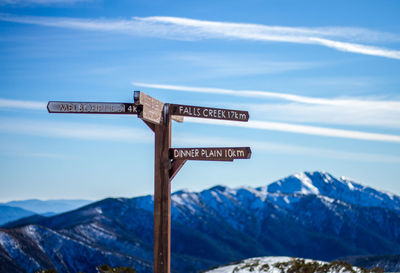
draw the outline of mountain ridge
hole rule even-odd
[[[18,222],[23,223],[30,219],[23,219],[25,218],[34,217],[38,217],[42,216],[47,217],[53,216],[57,214],[75,209],[87,204],[92,201],[81,199],[52,199],[48,200],[30,199],[25,200],[11,201],[4,203],[0,203],[0,226],[14,225]]]
[[[21,218],[28,217],[36,214],[35,213],[35,212],[17,207],[14,207],[0,204],[0,226],[9,222],[11,222],[17,220]]]
[[[350,203],[334,198],[330,190],[325,193],[331,197],[308,191],[302,193],[302,187],[311,185],[305,183],[288,193],[282,186],[288,181],[300,178],[289,176],[261,188],[244,187],[234,189],[224,186],[216,186],[200,192],[180,191],[173,193],[171,197],[172,241],[172,269],[178,272],[195,272],[211,267],[251,257],[266,256],[289,256],[315,259],[328,261],[343,256],[393,254],[400,248],[400,216],[398,212],[398,196],[391,196],[353,182],[352,186],[359,189],[358,194],[362,197],[348,200]],[[94,267],[104,262],[114,266],[122,265],[135,267],[139,272],[151,272],[153,233],[153,197],[148,195],[134,198],[110,198],[95,202],[73,211],[31,222],[27,225],[12,229],[0,229],[0,258],[4,260],[11,257],[14,262],[25,256],[35,260],[39,266],[51,266],[61,272],[81,271],[94,272]],[[305,172],[299,176],[306,176],[320,186],[319,193],[323,192],[323,186],[346,186],[350,190],[349,181],[336,178],[327,173],[317,172]],[[32,246],[26,250],[5,243],[1,239],[9,236],[22,246]],[[268,193],[268,186],[278,182],[282,184],[272,190]],[[357,204],[356,200],[363,200],[371,196],[371,202]],[[92,259],[82,260],[81,253],[87,253]],[[382,196],[385,202],[375,202],[376,196]],[[343,190],[337,197],[347,199],[347,196]],[[30,255],[30,251],[43,254],[38,257]],[[57,248],[57,260],[52,256]],[[80,263],[71,261],[76,258]]]
[[[51,199],[47,200],[33,199],[27,199],[25,200],[16,200],[7,202],[2,204],[12,207],[16,207],[32,211],[36,213],[42,215],[48,213],[52,213],[56,214],[64,212],[75,209],[82,206],[86,205],[94,201],[83,199]]]

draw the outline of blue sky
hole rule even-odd
[[[197,191],[220,183],[231,187],[265,185],[285,176],[302,171],[324,170],[338,176],[346,176],[366,185],[399,194],[400,153],[400,26],[398,18],[400,3],[396,1],[145,1],[70,0],[1,0],[0,8],[0,201],[33,198],[85,198],[94,200],[110,196],[135,196],[153,193],[153,134],[137,116],[48,114],[45,107],[48,100],[133,102],[133,90],[140,90],[164,102],[245,110],[250,111],[250,121],[245,123],[187,119],[181,124],[173,123],[173,147],[250,146],[253,152],[252,159],[229,162],[188,162],[172,182],[172,190],[187,189]]]

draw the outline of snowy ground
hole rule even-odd
[[[278,268],[274,266],[277,263],[287,262],[292,260],[294,258],[286,257],[276,257],[270,256],[272,257],[264,257],[252,258],[244,260],[237,264],[225,266],[210,270],[204,273],[281,273],[282,271]],[[344,273],[351,272],[343,268],[339,271],[335,270],[328,271],[327,273]],[[321,264],[325,264],[326,262],[317,261],[306,259],[304,260],[306,263],[317,262]],[[353,270],[357,272],[361,272],[361,270],[353,266]]]

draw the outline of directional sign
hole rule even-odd
[[[50,101],[47,106],[48,112],[51,113],[80,113],[103,114],[137,114],[137,108],[135,104],[131,103],[117,103],[95,102],[72,102]]]
[[[171,247],[171,181],[183,166],[187,160],[220,161],[232,161],[236,159],[248,159],[252,156],[250,147],[179,148],[171,148],[171,122],[163,122],[163,117],[182,122],[184,116],[193,117],[247,122],[249,118],[249,112],[243,111],[173,104],[166,104],[139,91],[135,91],[134,96],[134,103],[77,102],[70,102],[50,101],[47,106],[49,113],[77,113],[100,114],[136,114],[154,131],[155,137],[154,192],[154,238],[153,273],[170,273]]]
[[[246,122],[249,118],[249,114],[247,111],[243,111],[226,109],[213,108],[209,107],[203,107],[186,105],[170,104],[170,115],[184,116],[201,118],[216,119],[228,120],[237,121],[241,121]]]
[[[169,153],[170,159],[179,160],[192,160],[215,161],[232,161],[235,159],[249,159],[251,156],[251,151],[250,147],[225,147],[221,148],[173,148],[169,149]]]
[[[135,91],[134,96],[134,100],[136,105],[140,106],[139,117],[144,120],[153,123],[157,124],[161,124],[163,117],[162,113],[163,111],[164,103],[140,91]],[[179,122],[183,122],[183,117],[173,116],[171,116],[171,120],[172,119]]]
[[[141,111],[139,111],[139,117],[144,120],[153,123],[157,124],[161,124],[162,120],[162,115],[163,111],[164,103],[144,93],[139,91],[135,91],[134,95],[134,99],[135,103],[136,104],[141,106]]]

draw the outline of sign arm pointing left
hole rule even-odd
[[[96,102],[77,102],[55,101],[49,101],[47,107],[48,113],[64,113],[87,114],[131,114],[135,115],[138,113],[136,104],[130,103],[118,103]]]

